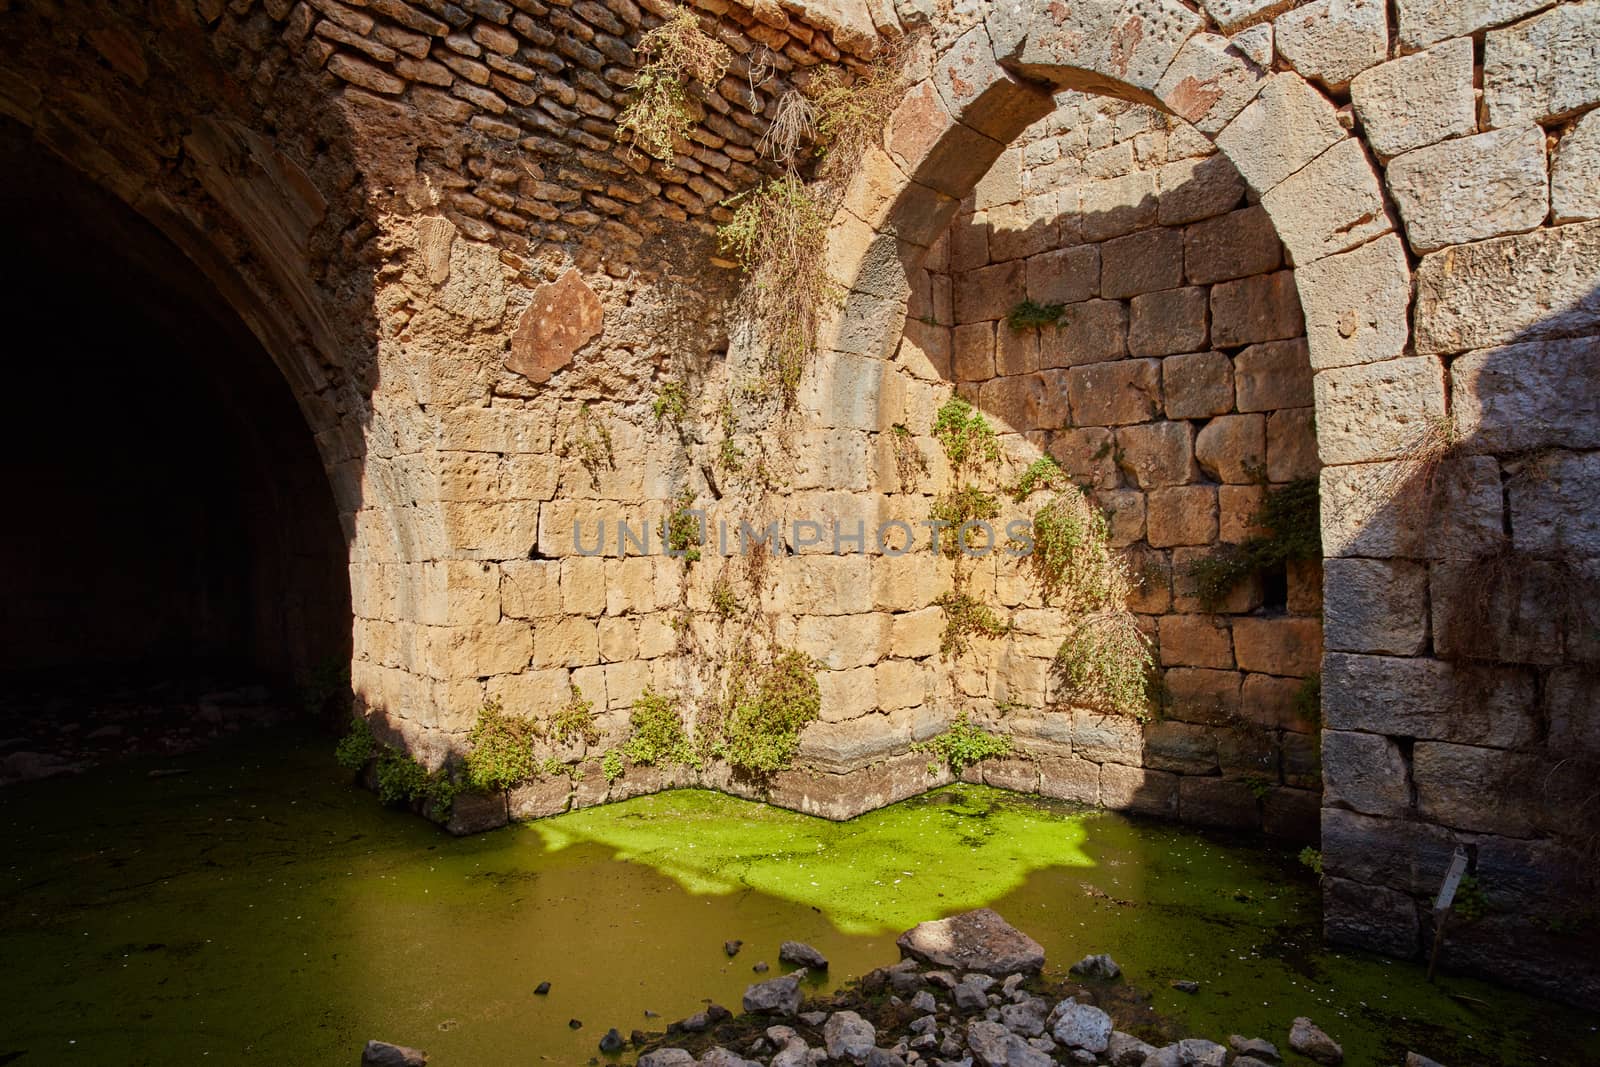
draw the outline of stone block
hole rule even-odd
[[[1428,637],[1427,572],[1421,564],[1400,560],[1332,559],[1325,562],[1326,585],[1325,642],[1328,650],[1414,656],[1424,651]]]
[[[1280,238],[1297,266],[1309,264],[1324,257],[1352,249],[1388,232],[1390,227],[1383,196],[1374,168],[1357,138],[1347,137],[1262,195],[1261,202],[1274,221]]]
[[[1320,811],[1321,807],[1319,794],[1313,790],[1290,788],[1273,788],[1262,802],[1263,816],[1263,831],[1268,835],[1304,843],[1316,843],[1318,839]]]
[[[1091,244],[1066,247],[1031,257],[1026,262],[1026,286],[1028,298],[1040,304],[1077,304],[1098,295],[1100,268],[1100,246]]]
[[[916,182],[948,197],[960,198],[973,188],[1004,150],[1005,144],[957,122],[949,112],[932,82],[928,80],[909,92],[889,118],[884,133],[884,144],[896,164]]]
[[[1292,5],[1292,0],[1203,0],[1202,7],[1224,32],[1231,34],[1237,30],[1271,18]]]
[[[1084,183],[1081,193],[1081,212],[1084,238],[1089,241],[1101,241],[1155,225],[1157,221],[1159,199],[1155,171],[1137,171],[1126,176]]]
[[[1600,53],[1593,44],[1600,38],[1600,2],[1562,4],[1536,17],[1488,33],[1485,38],[1483,73],[1484,99],[1490,126],[1502,129],[1527,123],[1547,123],[1600,103]]]
[[[509,817],[511,821],[529,821],[559,814],[567,810],[572,790],[570,780],[564,773],[553,777],[525,782],[512,789],[508,795],[509,807]]]
[[[1142,731],[1137,720],[1126,716],[1102,713],[1083,708],[1073,708],[1072,713],[1072,750],[1074,755],[1100,763],[1111,763],[1135,766],[1139,765],[1142,749]]]
[[[1600,499],[1600,452],[1550,451],[1519,466],[1508,481],[1508,499],[1514,548],[1520,552],[1555,558],[1600,558],[1600,511],[1595,502]]]
[[[1547,338],[1578,337],[1600,332],[1600,223],[1592,220],[1468,245],[1425,257],[1416,273],[1416,349],[1419,354],[1455,353]]]
[[[1350,251],[1325,258],[1297,268],[1296,273],[1304,314],[1311,366],[1316,369],[1382,361],[1401,354],[1409,338],[1410,270],[1399,236],[1390,234]]]
[[[1544,706],[1549,726],[1547,742],[1551,751],[1582,759],[1591,759],[1600,754],[1600,715],[1594,712],[1600,705],[1600,675],[1591,669],[1577,668],[1558,668],[1550,673],[1544,694]]]
[[[1260,414],[1216,416],[1198,431],[1195,441],[1195,457],[1203,472],[1214,481],[1235,484],[1246,484],[1258,481],[1260,472],[1267,465],[1266,418]]]
[[[1271,218],[1259,204],[1248,207],[1186,226],[1183,232],[1185,273],[1191,284],[1207,284],[1271,272],[1282,265],[1282,248]]]
[[[1330,730],[1322,732],[1322,755],[1325,803],[1372,815],[1402,817],[1410,810],[1410,783],[1407,762],[1395,740],[1378,734]]]
[[[1541,224],[1549,211],[1544,131],[1530,124],[1442,142],[1405,153],[1390,161],[1386,175],[1387,185],[1399,208],[1412,249],[1422,254],[1447,246],[1532,230]]]
[[[1565,568],[1553,563],[1500,556],[1472,560],[1435,562],[1430,569],[1430,596],[1435,650],[1442,657],[1480,659],[1505,663],[1556,664],[1563,659],[1565,613],[1555,607],[1567,603],[1570,581]]]
[[[1456,844],[1455,835],[1446,828],[1419,821],[1391,819],[1365,815],[1342,808],[1324,807],[1320,818],[1325,875],[1353,880],[1410,893],[1436,895],[1451,861]]]
[[[1111,426],[1148,421],[1161,410],[1160,361],[1153,359],[1130,359],[1073,368],[1067,374],[1067,385],[1074,425],[1080,426]]]
[[[1234,666],[1230,630],[1226,622],[1218,616],[1206,614],[1177,614],[1163,616],[1159,621],[1159,637],[1160,659],[1162,666],[1183,666],[1230,669]]]
[[[1600,109],[1585,115],[1566,131],[1558,145],[1551,172],[1551,204],[1553,221],[1559,223],[1600,218]]]
[[[1146,536],[1152,547],[1163,548],[1184,545],[1205,545],[1215,541],[1217,533],[1216,487],[1204,485],[1182,485],[1149,490],[1147,503]]]
[[[1246,830],[1259,829],[1261,820],[1260,807],[1248,784],[1239,780],[1205,777],[1185,777],[1179,780],[1179,819],[1189,824]]]
[[[1415,149],[1476,131],[1476,109],[1473,88],[1473,47],[1470,38],[1459,38],[1422,52],[1379,64],[1358,75],[1350,85],[1351,98],[1366,140],[1380,158],[1386,160]]]
[[[995,345],[996,323],[986,321],[957,325],[952,332],[952,356],[953,370],[957,381],[985,382],[995,377]]]
[[[1415,958],[1420,951],[1421,933],[1417,905],[1410,896],[1388,889],[1327,877],[1323,881],[1324,936],[1333,944],[1350,946],[1404,959]]]
[[[598,630],[594,621],[585,618],[569,617],[554,620],[538,625],[534,631],[531,663],[534,668],[571,667],[591,665],[599,662]]]
[[[1388,53],[1388,20],[1386,4],[1381,0],[1314,0],[1274,19],[1275,42],[1279,57],[1295,70],[1335,91],[1345,88],[1357,75],[1386,58]]]
[[[1124,548],[1146,538],[1146,494],[1137,490],[1100,490],[1095,495],[1095,499],[1107,516],[1110,528],[1110,541],[1113,548]]]
[[[1164,226],[1177,226],[1223,214],[1238,206],[1246,191],[1245,182],[1230,159],[1222,153],[1214,152],[1205,156],[1180,160],[1164,165],[1158,173],[1158,222]]]
[[[1084,758],[1041,755],[1038,760],[1040,794],[1047,797],[1092,805],[1100,802],[1099,789],[1100,765]]]
[[[1104,808],[1170,817],[1177,814],[1179,776],[1167,772],[1107,763],[1101,767],[1100,782],[1100,803]]]
[[[1165,289],[1172,289],[1182,284],[1184,268],[1184,240],[1181,232],[1171,228],[1157,228],[1106,241],[1101,247],[1101,273],[1100,296],[1109,299],[1120,299]]]
[[[1241,714],[1244,719],[1270,729],[1282,729],[1306,733],[1317,729],[1316,710],[1300,708],[1300,698],[1304,682],[1300,679],[1252,673],[1244,677],[1241,692]]]
[[[1209,725],[1227,725],[1240,711],[1241,675],[1235,671],[1197,668],[1172,668],[1165,671],[1165,683],[1171,703],[1165,716],[1173,720]]]
[[[1279,410],[1271,414],[1267,421],[1266,445],[1267,457],[1266,469],[1268,480],[1279,483],[1316,477],[1320,469],[1318,456],[1314,412],[1312,407]]]
[[[1278,272],[1222,283],[1211,288],[1212,345],[1222,348],[1241,346],[1267,341],[1290,339],[1304,334],[1304,324],[1292,270]]]
[[[987,173],[978,182],[972,191],[973,205],[979,212],[997,206],[1019,202],[1023,199],[1022,176],[1022,153],[1020,148],[1010,148],[1003,152],[994,162]],[[952,53],[963,47],[958,43]],[[974,32],[983,32],[979,26]]]
[[[1256,96],[1269,73],[1262,64],[1252,60],[1227,37],[1203,32],[1187,40],[1161,78],[1155,93],[1171,111],[1203,133],[1216,133]]]
[[[1115,485],[1117,474],[1111,432],[1102,428],[1065,429],[1051,435],[1048,452],[1071,478],[1079,482],[1099,486]]]
[[[1090,300],[1067,305],[1056,327],[1042,332],[1040,339],[1040,364],[1046,368],[1072,367],[1120,359],[1127,354],[1127,305],[1119,301]]]
[[[1033,256],[1058,247],[1061,243],[1059,203],[1057,193],[1053,192],[1030,196],[1018,203],[999,206],[988,210],[990,256],[997,262]],[[1068,218],[1069,226],[1077,220]]]
[[[1473,452],[1506,453],[1546,448],[1600,448],[1600,337],[1569,340],[1553,340],[1512,345],[1463,355],[1451,363],[1452,405],[1456,431],[1463,448]]]
[[[1233,360],[1233,374],[1237,397],[1237,409],[1241,412],[1261,412],[1284,408],[1309,407],[1313,401],[1312,377],[1307,344],[1304,339],[1260,343],[1244,349]]]
[[[1149,424],[1123,427],[1116,431],[1116,447],[1120,454],[1118,464],[1141,490],[1184,484],[1192,480],[1195,470],[1192,425],[1181,421],[1169,421]]]
[[[1241,617],[1233,621],[1235,658],[1241,669],[1283,676],[1303,677],[1318,671],[1322,660],[1323,639],[1321,622],[1317,619],[1290,617]]]
[[[1234,408],[1235,375],[1234,362],[1223,352],[1200,352],[1173,356],[1162,361],[1163,395],[1167,419],[1198,419],[1227,413]],[[1130,344],[1138,330],[1139,307],[1135,301],[1134,312],[1134,327],[1130,328]]]
[[[1443,369],[1436,358],[1420,356],[1389,360],[1381,363],[1320,371],[1315,378],[1318,447],[1323,464],[1333,465],[1397,458],[1410,450],[1428,420],[1444,417]]]
[[[1129,312],[1128,347],[1130,354],[1137,356],[1163,356],[1181,353],[1193,353],[1205,347],[1207,339],[1207,314],[1209,293],[1204,288],[1196,286],[1145,293],[1132,299]]]
[[[1470,558],[1497,550],[1503,544],[1502,493],[1498,463],[1487,456],[1463,456],[1446,459],[1429,479],[1424,469],[1412,460],[1324,468],[1321,477],[1322,544],[1327,556]]]
[[[1228,614],[1248,613],[1258,609],[1264,605],[1264,585],[1260,573],[1252,573],[1234,585],[1219,603],[1202,602],[1197,592],[1193,570],[1197,562],[1214,554],[1214,548],[1186,547],[1173,549],[1174,599],[1175,610],[1192,612],[1213,611]]]
[[[957,323],[972,323],[1003,319],[1016,304],[1023,300],[1025,289],[1025,267],[1022,261],[1012,261],[981,268],[958,275],[955,282],[955,311]]]
[[[1473,3],[1462,3],[1457,0],[1397,0],[1400,42],[1406,51],[1416,51],[1449,38],[1469,36],[1480,30],[1509,23],[1548,5],[1549,0],[1479,0]]]
[[[1458,829],[1523,837],[1533,836],[1542,822],[1541,788],[1549,773],[1540,756],[1443,742],[1418,741],[1413,748],[1412,769],[1418,813],[1428,820]]]
[[[1256,523],[1255,519],[1267,495],[1265,485],[1219,485],[1219,540],[1229,544],[1240,544],[1255,537],[1267,536],[1270,531]]]
[[[1323,684],[1324,719],[1329,729],[1358,730],[1508,748],[1529,745],[1538,735],[1538,696],[1533,674],[1524,668],[1452,663],[1436,659],[1375,657],[1330,651],[1324,659]]]
[[[1345,135],[1333,105],[1297,74],[1286,72],[1272,76],[1261,89],[1257,99],[1242,110],[1217,136],[1216,145],[1226,154],[1252,189],[1264,194],[1326,152]]]

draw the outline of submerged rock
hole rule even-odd
[[[1187,994],[1196,994],[1199,990],[1200,986],[1197,981],[1186,979],[1173,980],[1170,984],[1171,988]]]
[[[369,1040],[364,1048],[361,1061],[362,1067],[426,1067],[428,1058],[424,1051],[376,1040]]]
[[[792,974],[750,985],[746,990],[742,999],[743,1010],[748,1013],[775,1014],[783,1016],[793,1016],[798,1012],[801,1001],[800,983],[807,972],[803,969]]]
[[[1316,1026],[1306,1017],[1297,1017],[1293,1022],[1289,1037],[1289,1045],[1291,1049],[1320,1063],[1331,1066],[1342,1062],[1344,1054],[1341,1046],[1330,1038],[1326,1033]]]
[[[1086,956],[1070,967],[1071,972],[1088,978],[1115,979],[1121,976],[1121,967],[1107,954],[1096,954]]]
[[[599,1048],[601,1052],[610,1054],[622,1051],[625,1046],[625,1041],[617,1028],[610,1028],[599,1042]]]
[[[724,942],[723,948],[727,956],[731,958],[736,956],[742,948],[743,940],[729,940]]]
[[[1270,1061],[1276,1061],[1281,1058],[1279,1051],[1275,1045],[1270,1042],[1260,1038],[1246,1038],[1241,1035],[1231,1035],[1228,1040],[1229,1047],[1240,1056],[1248,1056]]]
[[[984,908],[959,914],[942,920],[923,922],[900,936],[896,943],[904,954],[934,965],[1001,976],[1016,972],[1033,975],[1043,967],[1044,951],[1036,941],[1014,928],[992,909]]]
[[[824,955],[810,945],[795,941],[786,941],[781,944],[779,955],[780,961],[798,966],[820,970],[828,968],[828,961]]]

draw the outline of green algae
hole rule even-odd
[[[1426,986],[1419,967],[1325,950],[1318,942],[1316,882],[1287,848],[1268,848],[975,787],[957,786],[839,825],[697,791],[664,794],[456,841],[411,816],[382,809],[326,761],[322,739],[287,739],[192,760],[187,776],[147,779],[146,764],[0,794],[0,824],[12,845],[0,876],[0,943],[9,1023],[0,1034],[0,1058],[25,1063],[348,1063],[369,1036],[428,1048],[435,1064],[587,1063],[606,1027],[657,1028],[714,1000],[734,1007],[757,959],[774,963],[780,940],[806,939],[832,958],[831,984],[896,958],[893,935],[918,920],[989,904],[1039,940],[1058,969],[1089,952],[1110,951],[1162,1011],[1199,1034],[1256,1033],[1283,1044],[1290,1019],[1307,1013],[1344,1043],[1350,1064],[1397,1063],[1408,1046],[1452,1064],[1600,1062],[1594,1018],[1461,978]],[[1197,996],[1169,989],[1176,977],[1201,981]],[[733,937],[747,946],[731,961],[720,946]],[[548,998],[531,994],[542,980],[553,983]]]

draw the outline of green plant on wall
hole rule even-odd
[[[531,720],[506,713],[498,702],[491,701],[480,710],[468,736],[470,747],[466,760],[466,780],[472,788],[482,791],[505,790],[533,776],[536,764],[534,750],[538,727]]]
[[[997,441],[994,432],[983,415],[975,411],[967,400],[959,396],[953,396],[937,411],[931,433],[940,443],[953,469],[959,472],[969,463],[998,462],[1000,455]]]
[[[339,766],[351,771],[361,771],[376,753],[378,746],[370,725],[364,717],[354,717],[351,722],[348,732],[340,739],[335,750],[335,759]]]
[[[600,477],[603,472],[615,468],[615,463],[612,438],[609,430],[594,412],[586,400],[580,406],[576,419],[561,449],[561,454],[575,457],[587,474],[592,487],[598,487]]]
[[[1143,721],[1150,717],[1148,687],[1153,668],[1150,644],[1131,613],[1124,611],[1107,611],[1083,615],[1072,620],[1055,658],[1054,669],[1073,702],[1101,711],[1128,715]]]
[[[697,765],[699,761],[692,747],[678,699],[647,688],[633,703],[630,715],[630,736],[621,751],[638,765],[654,765],[670,763]]]
[[[930,521],[946,524],[938,537],[940,550],[946,557],[957,558],[962,555],[961,528],[965,523],[994,519],[999,515],[999,502],[993,494],[971,485],[964,485],[937,495],[930,508]],[[981,550],[984,546],[968,535],[968,549]]]
[[[815,663],[809,657],[795,650],[780,651],[764,669],[757,669],[747,656],[734,659],[722,723],[722,737],[716,751],[733,767],[756,775],[770,774],[790,766],[799,747],[799,735],[804,726],[818,718],[821,701]]]
[[[711,592],[711,603],[713,612],[723,619],[730,619],[740,612],[740,605],[729,578],[725,574],[719,576],[713,584]]]
[[[671,7],[663,23],[642,35],[635,50],[645,61],[635,73],[631,98],[617,118],[618,136],[627,131],[635,147],[670,165],[675,161],[675,143],[686,138],[697,118],[688,92],[691,80],[710,91],[722,81],[733,59],[729,48],[705,32],[694,12],[682,7]]]
[[[584,698],[582,691],[577,685],[570,685],[569,700],[550,718],[548,726],[550,738],[558,744],[569,744],[579,740],[591,746],[600,740],[601,733],[591,701]]]
[[[1310,846],[1305,846],[1298,855],[1299,862],[1314,873],[1320,876],[1323,872],[1323,858],[1320,851]]]
[[[941,763],[949,766],[953,773],[958,775],[968,766],[974,765],[988,758],[1010,754],[1013,749],[1010,737],[991,733],[969,720],[968,713],[962,712],[946,730],[927,741],[913,744],[913,751],[928,753],[936,756],[937,760],[928,764],[929,773],[936,773]]]
[[[624,761],[621,753],[613,748],[606,751],[601,761],[601,769],[604,779],[609,783],[613,783],[623,777],[624,771]]]
[[[1013,332],[1023,332],[1030,329],[1038,329],[1056,325],[1065,311],[1065,306],[1059,303],[1041,304],[1030,299],[1021,302],[1013,307],[1007,314],[1007,324]]]
[[[1293,697],[1292,710],[1297,719],[1313,724],[1321,724],[1321,684],[1320,673],[1313,673],[1302,680]]]
[[[1015,502],[1021,502],[1034,492],[1043,489],[1064,489],[1072,484],[1055,459],[1047,454],[1032,461],[1024,470],[1010,490],[1010,494]]]
[[[972,637],[1000,637],[1010,632],[1011,624],[1000,619],[992,609],[968,593],[961,591],[951,591],[935,599],[935,604],[941,608],[945,616],[945,624],[941,637],[941,658],[947,659],[964,654],[970,649]]]
[[[672,509],[663,521],[662,537],[670,552],[683,558],[690,563],[697,562],[701,557],[700,546],[703,540],[701,532],[700,520],[693,512],[694,494],[686,489],[675,501]]]
[[[888,433],[902,492],[914,492],[920,483],[920,479],[928,473],[927,462],[917,445],[909,428],[897,422]]]
[[[1252,524],[1265,528],[1267,533],[1238,545],[1225,547],[1192,561],[1187,569],[1201,605],[1210,611],[1219,608],[1233,589],[1253,575],[1291,562],[1321,559],[1318,483],[1315,479],[1300,479],[1267,493],[1251,520]]]
[[[391,805],[426,801],[432,803],[438,814],[447,814],[460,788],[444,769],[429,772],[409,754],[385,747],[378,759],[375,770],[376,787],[381,802]]]
[[[1114,555],[1110,543],[1110,528],[1104,513],[1079,490],[1070,489],[1054,496],[1036,512],[1032,524],[1033,546],[1027,560],[1043,597],[1078,611],[1094,612],[1118,608],[1125,604],[1129,589],[1125,562]]]
[[[690,408],[690,401],[684,385],[677,381],[668,381],[661,384],[652,403],[652,411],[658,425],[665,421],[679,427],[688,416]]]

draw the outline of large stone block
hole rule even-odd
[[[1209,294],[1203,287],[1194,286],[1147,293],[1130,301],[1128,344],[1130,354],[1137,356],[1159,356],[1194,352],[1205,347],[1207,338],[1207,311]]]
[[[996,6],[987,18],[997,57],[1028,76],[1065,78],[1069,88],[1095,88],[1111,81],[1140,90],[1145,97],[1153,98],[1155,87],[1185,41],[1203,27],[1203,16],[1170,0],[1142,5],[1088,5],[1062,8],[1048,20],[1038,18],[1036,9],[1025,6]]]
[[[1428,636],[1427,571],[1421,564],[1400,560],[1330,559],[1325,561],[1325,643],[1327,650],[1414,656],[1425,650]]]
[[[1241,679],[1238,672],[1203,668],[1170,668],[1165,673],[1165,682],[1171,702],[1166,716],[1174,720],[1210,725],[1227,725],[1239,713]]]
[[[1081,191],[1081,211],[1084,239],[1091,241],[1102,241],[1154,225],[1157,221],[1159,200],[1155,171],[1136,171],[1121,177],[1085,183]]]
[[[1547,447],[1600,448],[1600,337],[1571,340],[1553,340],[1519,344],[1467,354],[1451,363],[1452,403],[1456,431],[1464,449],[1474,452],[1508,453]]]
[[[1432,471],[1412,458],[1399,461],[1323,468],[1321,479],[1322,544],[1326,555],[1466,559],[1496,550],[1504,542],[1502,492],[1499,464],[1487,456],[1464,456],[1447,459]]]
[[[1267,342],[1245,348],[1233,360],[1234,381],[1237,397],[1237,409],[1241,412],[1261,412],[1284,408],[1309,407],[1313,402],[1313,387],[1307,344],[1303,338],[1284,341]]]
[[[1157,85],[1156,95],[1177,115],[1203,133],[1216,133],[1256,96],[1269,72],[1264,65],[1252,59],[1226,37],[1205,33],[1189,38]]]
[[[1600,103],[1600,52],[1594,45],[1600,37],[1600,2],[1589,0],[1584,3],[1560,5],[1543,14],[1486,35],[1483,72],[1484,98],[1491,127],[1501,128],[1527,123],[1546,123]]]
[[[885,128],[884,143],[896,164],[915,181],[949,197],[961,198],[979,181],[1005,149],[1005,144],[957,121],[950,113],[932,82],[928,81],[912,89],[891,115]]]
[[[1122,810],[1170,817],[1177,813],[1179,776],[1168,772],[1108,763],[1101,766],[1100,783],[1100,802],[1103,807],[1114,810]]]
[[[1314,378],[1319,453],[1324,464],[1335,465],[1387,459],[1405,455],[1423,427],[1444,415],[1445,396],[1442,366],[1433,357],[1409,357],[1380,363],[1319,371]]]
[[[1284,617],[1240,617],[1233,621],[1235,657],[1241,669],[1283,676],[1301,677],[1317,672],[1322,661],[1322,626],[1319,620],[1312,618]]]
[[[1225,33],[1232,33],[1236,30],[1267,19],[1292,6],[1293,0],[1203,0],[1202,5],[1207,14],[1214,20]]]
[[[1424,818],[1456,829],[1525,837],[1534,835],[1542,821],[1541,788],[1549,772],[1541,757],[1530,754],[1440,742],[1418,741],[1413,748],[1412,771],[1418,811]]]
[[[1556,664],[1563,659],[1565,613],[1559,609],[1569,596],[1570,578],[1558,564],[1497,555],[1479,560],[1436,562],[1429,570],[1434,644],[1437,654],[1449,658],[1469,658],[1507,663]]]
[[[1265,467],[1267,458],[1266,419],[1262,414],[1221,415],[1210,420],[1198,433],[1195,440],[1195,457],[1202,470],[1214,481],[1233,484],[1246,484],[1259,480],[1259,473]]]
[[[1503,25],[1547,6],[1551,0],[1475,0],[1467,4],[1458,0],[1398,0],[1399,35],[1402,46],[1407,50],[1414,51],[1453,37],[1466,37],[1484,28]]]
[[[1281,245],[1271,219],[1262,207],[1256,205],[1188,225],[1183,232],[1183,253],[1185,270],[1189,283],[1206,284],[1272,272],[1282,264]]]
[[[1329,729],[1363,731],[1508,748],[1528,745],[1538,737],[1538,695],[1533,673],[1521,668],[1452,663],[1435,659],[1378,657],[1329,651],[1324,659],[1322,683],[1324,720]]]
[[[1529,124],[1446,141],[1407,152],[1390,161],[1386,175],[1388,188],[1398,204],[1411,248],[1420,254],[1447,246],[1528,231],[1541,225],[1549,211],[1544,130]]]
[[[1288,788],[1273,788],[1262,802],[1263,830],[1268,835],[1297,842],[1315,844],[1318,840],[1320,810],[1320,795],[1311,789]]]
[[[1098,294],[1100,267],[1099,246],[1091,244],[1062,248],[1031,257],[1026,262],[1026,286],[1028,298],[1040,304],[1073,304],[1088,300]]]
[[[1248,783],[1234,779],[1184,776],[1179,782],[1179,817],[1184,823],[1245,830],[1259,829],[1261,821],[1260,806]]]
[[[1300,679],[1253,673],[1244,677],[1241,693],[1241,714],[1244,719],[1270,729],[1280,729],[1304,732],[1316,730],[1316,709],[1303,707],[1304,680]]]
[[[1313,0],[1274,19],[1275,42],[1278,55],[1293,69],[1333,90],[1344,89],[1355,76],[1386,58],[1388,51],[1387,6],[1380,0]]]
[[[1513,543],[1517,551],[1554,558],[1600,558],[1600,452],[1550,451],[1522,465],[1509,480],[1508,495]],[[1592,346],[1600,355],[1600,345]]]
[[[1163,666],[1183,666],[1230,669],[1234,666],[1230,629],[1220,616],[1205,614],[1174,614],[1163,616],[1159,622],[1159,639],[1160,661]]]
[[[1161,409],[1160,376],[1161,360],[1138,359],[1076,367],[1067,373],[1067,386],[1074,424],[1080,426],[1114,426],[1151,420]]]
[[[1417,905],[1410,896],[1389,889],[1328,877],[1323,879],[1324,936],[1334,944],[1351,946],[1403,959],[1414,958],[1420,952],[1421,936]]]
[[[1546,338],[1583,336],[1600,332],[1600,221],[1590,221],[1472,244],[1425,257],[1416,272],[1416,349],[1419,354],[1454,353]]]
[[[1271,482],[1278,483],[1316,477],[1320,469],[1317,448],[1314,412],[1312,406],[1279,410],[1272,413],[1267,420],[1266,447],[1267,458],[1266,465],[1267,477]]]
[[[1116,433],[1116,446],[1122,455],[1118,463],[1140,489],[1186,484],[1195,473],[1192,425],[1184,421],[1167,421],[1142,425],[1121,427]]]
[[[1327,151],[1345,135],[1333,105],[1296,73],[1286,72],[1273,76],[1261,89],[1258,97],[1227,125],[1216,138],[1216,145],[1228,156],[1248,184],[1262,195]]]
[[[1038,758],[1039,774],[1039,790],[1042,796],[1088,804],[1096,804],[1100,802],[1099,791],[1100,765],[1089,760],[1076,757],[1067,758],[1045,755]]]
[[[1427,51],[1385,62],[1358,75],[1350,86],[1352,100],[1368,143],[1382,160],[1476,130],[1476,113],[1473,86],[1473,49],[1471,39],[1463,38],[1445,42]]]
[[[1090,300],[1067,305],[1055,328],[1045,330],[1040,337],[1040,366],[1047,368],[1070,367],[1119,359],[1127,354],[1127,305],[1119,301]]]
[[[1600,109],[1585,115],[1564,134],[1557,148],[1551,174],[1551,204],[1553,221],[1559,223],[1600,218]]]
[[[1223,214],[1238,206],[1246,191],[1245,182],[1227,155],[1214,153],[1210,155],[1176,161],[1163,166],[1158,173],[1159,198],[1158,221],[1165,226],[1180,225]]]
[[[1550,673],[1544,695],[1544,705],[1549,726],[1547,739],[1550,750],[1581,759],[1592,759],[1600,755],[1600,715],[1595,710],[1600,707],[1600,673],[1590,668],[1559,668]]]
[[[1317,369],[1376,362],[1400,355],[1410,337],[1409,316],[1411,300],[1410,271],[1402,241],[1391,233],[1358,248],[1299,267],[1295,272],[1305,318],[1311,366]]]
[[[1207,485],[1184,485],[1149,490],[1147,502],[1146,536],[1152,547],[1163,548],[1184,545],[1206,545],[1216,540],[1217,532],[1216,487]]]
[[[1325,804],[1346,807],[1366,814],[1397,817],[1404,816],[1410,810],[1410,783],[1407,762],[1395,740],[1378,734],[1329,730],[1322,732],[1322,759]]]
[[[1389,231],[1390,225],[1377,175],[1358,138],[1347,137],[1262,195],[1262,205],[1271,215],[1279,235],[1297,266],[1309,264],[1326,256],[1349,250]]]
[[[1142,751],[1142,731],[1137,720],[1126,716],[1102,713],[1082,708],[1074,708],[1072,714],[1072,750],[1074,755],[1100,763],[1136,766],[1140,763]]]
[[[1003,319],[1015,305],[1022,300],[1025,290],[1025,267],[1022,261],[1010,261],[974,270],[957,276],[955,284],[955,314],[957,323],[971,323]]]
[[[1193,419],[1225,414],[1234,408],[1234,364],[1224,352],[1201,352],[1170,357],[1162,362],[1163,391],[1166,412],[1168,419]],[[1204,318],[1204,305],[1200,311]]]
[[[1158,228],[1110,240],[1101,245],[1101,296],[1108,299],[1119,299],[1176,287],[1182,284],[1184,269],[1184,242],[1181,232],[1170,228]]]
[[[1279,271],[1274,273],[1221,283],[1211,290],[1212,344],[1217,347],[1231,347],[1298,337],[1304,332],[1304,323],[1292,271]]]

